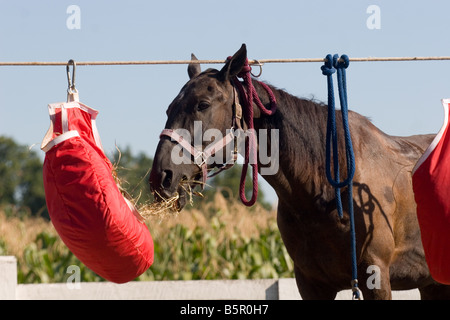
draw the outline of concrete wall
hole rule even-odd
[[[15,257],[11,256],[0,256],[0,299],[16,299],[17,275],[17,262]]]
[[[131,282],[124,284],[116,284],[108,282],[75,282],[51,284],[17,284],[17,265],[15,257],[0,256],[0,300],[7,299],[31,300],[36,299],[45,300],[49,299],[54,300],[70,299],[75,300],[79,299],[88,300],[124,300],[128,299],[183,300],[287,300],[301,299],[294,279],[227,280],[164,281],[142,282]],[[393,291],[393,299],[404,300],[416,300],[420,298],[418,290],[410,290],[408,291]],[[350,289],[338,293],[337,300],[351,300],[351,294]]]

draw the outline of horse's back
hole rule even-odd
[[[361,140],[375,150],[378,154],[382,155],[387,152],[391,152],[391,159],[402,158],[407,159],[415,164],[415,163],[425,151],[432,141],[436,134],[423,134],[407,136],[394,136],[386,133],[377,127],[367,118],[355,112],[349,112],[350,121],[353,123],[352,128],[352,139]]]
[[[400,136],[391,136],[391,139],[396,142],[399,147],[399,151],[406,157],[410,158],[415,163],[420,158],[431,143],[435,136],[435,134],[422,134],[424,135]]]

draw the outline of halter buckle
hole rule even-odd
[[[194,157],[194,163],[201,168],[204,164],[205,165],[207,160],[205,156],[204,157],[204,152],[197,152],[196,156],[195,154]]]

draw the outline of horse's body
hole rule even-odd
[[[325,171],[325,147],[327,108],[323,104],[297,98],[281,90],[271,87],[278,103],[278,111],[272,116],[260,116],[254,119],[255,129],[279,129],[279,169],[276,174],[263,176],[274,189],[279,199],[277,220],[283,241],[294,263],[297,285],[303,299],[333,299],[338,291],[350,288],[351,272],[350,237],[349,217],[346,210],[346,188],[341,189],[344,206],[344,216],[341,220],[337,214],[334,189],[327,181]],[[381,132],[366,118],[354,112],[349,112],[349,121],[355,156],[356,169],[353,181],[353,194],[356,235],[359,287],[365,299],[391,299],[391,289],[398,290],[419,288],[423,299],[439,299],[450,298],[450,287],[437,284],[431,279],[424,256],[416,214],[416,208],[411,182],[411,170],[434,136],[430,135],[419,135],[408,137],[394,137]],[[229,79],[242,68],[242,48],[221,71],[210,70],[200,73],[197,67],[189,66],[191,79],[169,108],[166,128],[185,128],[191,131],[193,120],[201,120],[205,128],[218,128],[224,132],[230,126],[226,119],[231,119],[232,87]],[[172,165],[168,157],[175,143],[164,137],[158,145],[150,178],[151,188],[166,197],[180,191],[179,184],[184,177],[190,178],[200,174],[196,165]],[[269,105],[268,95],[259,82],[253,81],[255,88],[264,105]],[[191,110],[208,96],[208,107]],[[340,112],[336,111],[338,130],[342,133]],[[342,136],[340,138],[340,154],[345,155]],[[341,168],[341,175],[345,177],[345,168]]]

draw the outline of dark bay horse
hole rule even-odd
[[[338,291],[350,288],[351,267],[349,215],[346,210],[347,188],[341,189],[344,206],[344,217],[339,219],[336,207],[334,190],[326,179],[325,166],[325,145],[327,114],[327,107],[320,103],[295,97],[282,90],[270,86],[278,104],[278,110],[271,116],[264,115],[254,106],[254,126],[257,132],[261,129],[277,129],[279,136],[277,148],[279,165],[277,172],[261,176],[276,190],[278,200],[277,222],[284,243],[294,263],[297,285],[303,299],[334,299]],[[353,181],[353,202],[355,218],[359,286],[365,299],[391,299],[391,290],[420,289],[421,299],[450,299],[450,287],[438,284],[431,278],[424,256],[411,181],[411,170],[435,135],[418,135],[407,137],[398,137],[387,135],[374,126],[368,119],[354,112],[349,112],[350,127],[355,155],[356,169]],[[231,125],[236,97],[232,79],[241,71],[246,62],[246,49],[244,44],[227,62],[221,70],[209,69],[201,73],[200,65],[192,63],[188,68],[190,79],[170,105],[167,111],[168,119],[164,128],[171,130],[184,129],[193,134],[195,121],[201,121],[203,131],[212,128],[218,129],[225,136]],[[186,190],[180,186],[183,180],[200,180],[204,174],[198,163],[173,163],[173,149],[180,144],[168,135],[162,135],[156,151],[149,180],[152,191],[159,199],[179,194],[178,204],[180,211],[186,203]],[[260,82],[252,80],[258,96],[266,107],[270,108],[268,93]],[[337,110],[336,115],[339,132],[342,132],[341,115]],[[341,155],[345,155],[342,137],[339,136]],[[268,163],[258,163],[261,171]],[[342,167],[342,177],[347,173]],[[274,142],[267,138],[268,145]],[[200,147],[209,145],[206,141]],[[209,170],[215,164],[208,164]],[[246,130],[246,122],[241,124]]]

